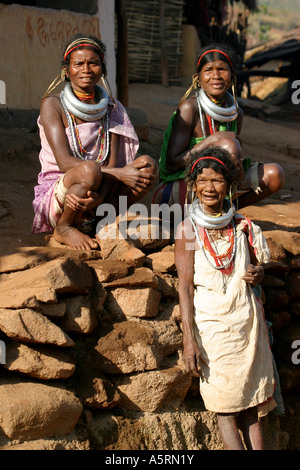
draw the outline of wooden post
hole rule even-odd
[[[127,22],[127,18],[125,4],[125,0],[115,0],[115,9],[117,20],[117,60],[116,66],[117,76],[116,80],[117,86],[117,92],[118,100],[126,107],[129,103],[128,78],[128,39]]]
[[[167,86],[168,86],[168,68],[167,53],[166,49],[165,30],[165,0],[160,0],[160,29],[159,27],[160,32],[161,52],[161,75],[162,85]]]

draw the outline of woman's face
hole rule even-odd
[[[101,76],[102,72],[102,66],[100,56],[94,50],[81,48],[72,52],[70,55],[70,61],[68,70],[66,72],[67,76],[70,80],[75,91],[79,91],[83,90],[86,92],[92,92],[95,86],[98,82]]]
[[[199,74],[199,83],[209,97],[217,100],[221,100],[224,96],[226,92],[229,88],[231,84],[231,80],[232,76],[231,71],[229,65],[225,61],[219,60],[215,60],[204,65]]]
[[[217,172],[211,168],[204,168],[201,173],[197,175],[197,179],[194,185],[193,189],[201,204],[203,204],[205,212],[213,213],[217,213],[221,212],[223,206],[223,202],[225,197],[227,193],[227,182],[222,174]]]

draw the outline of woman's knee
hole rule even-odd
[[[96,190],[99,186],[101,182],[102,177],[101,168],[97,162],[91,160],[89,161],[84,161],[80,163],[65,175],[64,181],[71,182],[67,185],[70,187],[74,184],[78,184],[84,187],[88,190],[91,189]]]
[[[147,164],[147,166],[151,167],[153,170],[153,174],[157,174],[156,173],[158,166],[157,161],[153,159],[153,158],[148,155],[144,155],[139,157],[135,160],[135,162],[139,161],[146,162]]]
[[[271,193],[275,193],[279,191],[284,186],[285,182],[285,174],[283,169],[279,164],[273,163],[269,163],[271,164],[264,164],[263,167],[263,173],[262,180],[265,186],[267,186]]]

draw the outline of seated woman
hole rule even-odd
[[[61,94],[50,94],[56,85],[51,85],[42,100],[38,123],[41,141],[41,149],[40,153],[41,171],[38,178],[33,205],[35,213],[32,230],[33,234],[54,230],[54,236],[57,241],[74,249],[94,249],[99,246],[94,239],[86,233],[91,214],[103,202],[111,202],[115,204],[119,195],[126,195],[128,207],[142,197],[153,187],[156,171],[156,163],[150,156],[135,157],[140,143],[123,105],[107,93],[105,55],[105,47],[101,41],[95,37],[78,35],[66,47],[63,57],[61,81],[67,81]],[[96,85],[101,77],[106,86],[106,90]]]
[[[239,198],[236,204],[240,208],[253,204],[278,191],[283,187],[285,179],[283,170],[278,164],[272,163],[263,164],[259,162],[252,164],[248,158],[242,161],[241,152],[241,146],[239,136],[242,128],[243,118],[243,111],[237,104],[235,93],[236,73],[235,75],[233,53],[223,46],[217,44],[204,49],[197,63],[197,72],[193,77],[193,83],[181,101],[177,109],[172,116],[165,132],[159,165],[161,183],[154,193],[153,202],[158,204],[165,203],[172,204],[179,203],[183,206],[185,202],[191,202],[188,196],[186,200],[186,184],[184,180],[185,168],[193,151],[203,149],[210,145],[220,146],[228,150],[239,168],[238,191],[234,196]],[[190,99],[188,97],[193,89],[197,91]],[[233,96],[228,92],[233,89]]]
[[[220,432],[226,449],[241,451],[244,447],[238,428],[242,430],[247,449],[263,449],[263,442],[259,419],[277,406],[273,396],[275,385],[272,356],[262,305],[257,298],[253,289],[263,278],[263,267],[259,264],[268,262],[270,254],[267,243],[259,227],[235,211],[232,201],[226,197],[239,174],[228,152],[218,147],[209,147],[194,154],[187,170],[187,185],[195,194],[195,199],[189,207],[186,218],[178,226],[175,243],[175,260],[179,282],[179,301],[183,332],[183,357],[187,371],[200,379],[200,392],[207,410],[217,413]]]

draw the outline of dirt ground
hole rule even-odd
[[[286,173],[286,185],[279,193],[254,206],[243,209],[243,213],[259,223],[264,230],[281,229],[300,232],[300,169],[299,165],[300,155],[300,107],[291,103],[276,109],[275,113],[251,111],[250,115],[246,112],[243,129],[241,134],[244,156],[257,161],[281,163]],[[20,247],[41,245],[45,244],[45,234],[31,235],[31,228],[33,214],[32,203],[34,187],[40,167],[38,159],[39,139],[35,129],[0,129],[0,170],[1,174],[0,189],[0,255],[16,252]],[[150,84],[131,84],[129,88],[129,107],[141,110],[146,114],[149,130],[149,141],[141,141],[140,154],[147,153],[158,160],[164,130],[171,115],[186,90],[182,87],[166,87]],[[149,203],[151,196],[150,194],[145,202]]]

